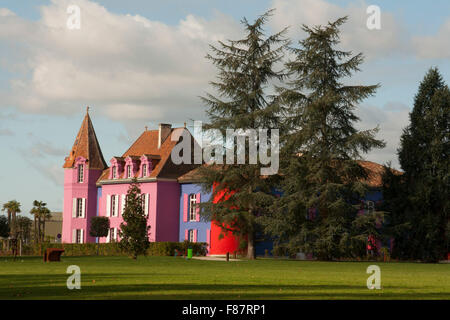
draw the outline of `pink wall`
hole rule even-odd
[[[175,181],[157,181],[153,182],[140,183],[141,194],[149,193],[149,208],[148,225],[150,226],[149,235],[150,242],[159,241],[178,241],[178,221],[179,205],[180,185]],[[119,215],[116,217],[110,217],[110,227],[120,229],[120,226],[123,221],[121,209],[121,199],[122,195],[127,193],[130,184],[127,183],[123,184],[102,185],[102,195],[99,200],[100,205],[99,216],[107,216],[106,205],[108,195],[119,195]],[[106,238],[101,238],[100,243],[106,242]]]
[[[157,211],[158,212],[157,217],[156,241],[178,241],[179,225],[180,186],[177,181],[159,181],[157,189],[158,196]]]
[[[84,170],[84,183],[77,183],[78,169],[64,169],[64,194],[63,217],[62,240],[63,243],[72,243],[72,229],[84,229],[84,242],[95,242],[95,238],[89,236],[90,218],[96,215],[97,207],[97,188],[95,184],[102,172],[102,170]],[[86,211],[85,218],[72,218],[73,198],[86,198]]]
[[[102,195],[99,200],[99,216],[107,216],[106,206],[107,200],[107,195],[119,195],[119,212],[117,217],[110,217],[110,228],[116,228],[120,229],[120,225],[123,221],[121,207],[122,195],[127,194],[130,184],[126,183],[124,184],[120,184],[102,185]],[[150,203],[149,208],[148,225],[150,225],[149,238],[150,241],[155,241],[155,237],[154,232],[156,228],[156,206],[157,182],[149,182],[140,184],[141,193],[143,194],[148,193],[150,198],[149,203]],[[101,238],[100,243],[106,242],[106,238]]]
[[[120,226],[123,221],[122,214],[122,197],[127,194],[130,184],[128,183],[102,185],[100,191],[97,189],[96,182],[101,174],[102,170],[85,170],[84,183],[77,183],[78,173],[78,169],[65,169],[64,176],[64,194],[63,227],[62,242],[67,243],[72,243],[73,229],[84,229],[84,243],[96,241],[95,237],[89,236],[90,219],[97,215],[97,200],[99,205],[98,212],[98,216],[107,216],[106,204],[108,195],[119,195],[118,213],[118,217],[109,217],[110,221],[110,228],[115,228],[120,229]],[[140,184],[141,194],[149,194],[149,206],[148,225],[150,226],[149,235],[149,241],[178,241],[179,225],[179,208],[180,186],[176,181],[155,181]],[[86,211],[85,218],[72,218],[73,202],[73,198],[86,198]],[[78,157],[75,167],[79,164],[85,164],[85,159]],[[99,240],[101,244],[107,241],[106,236]],[[98,193],[102,195],[98,199]]]

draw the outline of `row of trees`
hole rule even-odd
[[[322,259],[365,256],[368,237],[380,237],[375,221],[384,215],[381,211],[359,216],[355,205],[368,190],[363,181],[369,175],[358,163],[364,154],[375,148],[383,148],[386,143],[375,138],[379,128],[361,131],[356,129],[355,124],[360,120],[355,113],[356,106],[375,92],[379,85],[345,85],[363,62],[363,55],[339,50],[339,28],[346,20],[345,16],[324,26],[301,26],[307,36],[293,48],[285,37],[286,29],[266,37],[263,27],[271,15],[270,10],[252,23],[242,20],[246,34],[243,39],[223,42],[211,47],[212,53],[207,56],[218,69],[217,81],[210,82],[216,91],[201,98],[207,106],[210,123],[205,127],[220,130],[224,136],[227,129],[280,128],[280,174],[261,178],[260,173],[261,164],[249,164],[249,149],[246,145],[246,164],[231,164],[203,167],[200,171],[205,192],[214,184],[213,195],[208,203],[203,206],[203,214],[219,223],[224,231],[232,232],[246,241],[248,258],[254,258],[254,234],[261,230],[293,252],[310,252]],[[426,96],[442,106],[429,112],[434,115],[422,132],[415,133],[412,127],[406,130],[402,142],[420,149],[423,145],[415,139],[428,139],[433,146],[431,154],[423,150],[410,150],[400,154],[401,164],[406,173],[404,186],[412,186],[410,181],[418,179],[412,170],[428,170],[437,179],[420,178],[421,186],[404,192],[421,204],[410,214],[427,223],[422,232],[422,236],[442,240],[442,231],[435,231],[440,235],[432,236],[434,230],[445,228],[448,217],[447,212],[437,218],[436,211],[449,209],[446,203],[442,208],[442,198],[448,198],[448,103],[445,92],[435,96]],[[391,212],[392,229],[399,229],[405,219],[392,217],[404,213],[403,204],[394,202]],[[410,164],[411,171],[406,164],[410,152],[423,155]],[[320,214],[313,219],[306,215],[312,208]],[[413,194],[430,195],[424,201],[414,198]],[[434,207],[424,208],[424,202],[432,202],[439,198]],[[290,52],[291,60],[282,64],[285,52]],[[276,189],[283,189],[283,197],[275,197]],[[422,113],[413,111],[414,116],[421,120]],[[238,151],[234,146],[235,158]],[[441,181],[430,188],[437,180]]]
[[[2,211],[6,213],[7,216],[0,216],[0,237],[18,239],[27,244],[31,239],[33,234],[33,238],[36,243],[42,243],[45,238],[45,225],[46,221],[50,220],[52,216],[50,211],[47,207],[46,203],[37,200],[33,201],[33,207],[30,212],[34,217],[34,222],[27,217],[18,215],[21,211],[21,203],[15,200],[12,200],[2,205]]]

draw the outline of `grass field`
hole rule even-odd
[[[38,257],[23,257],[14,262],[10,258],[1,257],[0,262],[0,299],[450,299],[450,264],[381,263],[355,262],[322,262],[287,260],[260,259],[256,261],[238,261],[234,262],[193,260],[187,261],[182,258],[166,257],[139,257],[136,262],[126,257],[62,257],[63,262],[45,263]],[[371,264],[377,264],[381,269],[381,290],[367,290],[366,283],[368,276],[365,269]],[[69,265],[78,265],[81,270],[81,290],[67,290],[66,283],[68,276],[65,271]]]

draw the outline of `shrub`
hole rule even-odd
[[[24,245],[22,249],[22,254],[27,255],[42,256],[47,248],[60,248],[65,250],[62,256],[92,256],[97,255],[97,243],[71,244],[66,244],[45,242],[40,245],[38,244]],[[174,256],[176,249],[181,254],[186,254],[188,248],[193,248],[193,255],[197,256],[201,255],[204,256],[207,252],[207,243],[191,243],[187,241],[182,242],[151,242],[146,252],[146,255],[151,256]],[[102,243],[98,244],[98,251],[100,256],[123,256],[127,254],[121,250],[118,242],[113,242],[111,243]]]

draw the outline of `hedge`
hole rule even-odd
[[[187,241],[182,242],[151,242],[145,255],[152,256],[174,256],[177,252],[177,255],[182,255],[186,254],[188,248],[193,248],[193,256],[204,256],[207,252],[207,243],[191,243]],[[41,244],[24,246],[22,249],[22,255],[43,255],[47,248],[61,248],[65,250],[63,254],[65,256],[97,256],[97,243],[71,244],[51,243],[47,242]],[[118,243],[100,243],[98,246],[98,253],[102,256],[124,256],[128,254],[122,251],[119,247]]]

